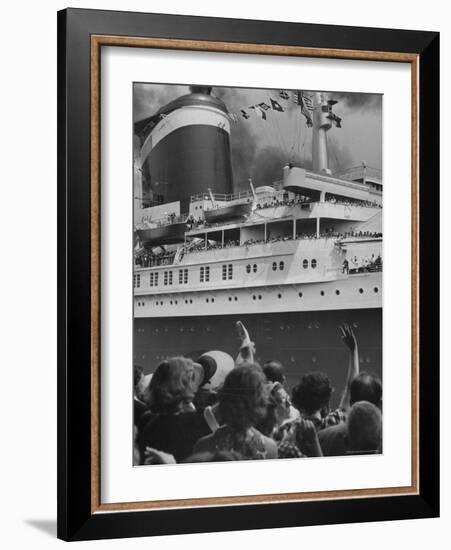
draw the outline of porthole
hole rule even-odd
[[[340,290],[336,289],[338,290],[335,291],[336,295],[340,295]]]
[[[257,297],[254,295],[252,296],[253,300],[256,300]]]
[[[234,299],[236,301],[239,299],[235,296]]]
[[[280,270],[284,270],[284,263],[282,260],[279,264],[279,268]]]
[[[373,289],[375,293],[378,293],[379,290],[378,287],[374,287],[374,289]]]
[[[216,300],[213,298],[211,298],[211,302],[214,302]]]
[[[316,259],[312,259],[311,262],[311,266],[313,269],[317,267],[317,261]]]
[[[304,259],[302,265],[304,269],[307,269],[308,267],[308,260],[306,259]]]
[[[325,294],[325,293],[322,289],[320,292],[321,297],[322,296],[326,295]]]
[[[364,291],[363,288],[359,288],[359,293],[362,294],[363,294]]]
[[[249,263],[246,267],[246,272],[249,273],[251,272],[251,266]]]
[[[260,296],[259,294],[258,299],[261,300],[262,298],[261,294]]]
[[[253,267],[253,272],[256,273],[257,271],[257,264],[254,264]]]
[[[185,300],[185,304],[188,304],[188,300]]]
[[[206,300],[207,304],[209,301],[209,299],[207,297]]]
[[[232,297],[230,297],[228,299],[230,303],[232,301]]]
[[[189,300],[190,304],[192,304],[193,303],[192,299]]]
[[[277,268],[277,264],[278,263],[274,262],[272,264],[272,269],[274,272]]]
[[[303,297],[303,293],[301,292],[298,293],[299,298],[302,298]]]
[[[278,296],[279,300],[280,299],[282,298],[282,294],[279,293]]]

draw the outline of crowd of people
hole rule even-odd
[[[135,264],[140,267],[152,267],[162,265],[169,265],[173,264],[174,258],[177,251],[169,251],[163,250],[159,252],[147,251],[140,254],[135,257]]]
[[[209,241],[206,244],[204,240],[200,240],[196,243],[186,248],[185,253],[197,252],[200,251],[227,248],[242,246],[249,246],[259,244],[265,244],[304,239],[308,240],[320,238],[334,238],[338,240],[349,238],[369,239],[376,238],[382,238],[382,233],[366,231],[360,231],[336,232],[332,227],[320,232],[319,236],[315,233],[297,233],[293,240],[293,235],[281,235],[260,239],[249,239],[240,244],[239,240],[227,240],[223,244],[219,242]]]
[[[349,259],[347,258],[343,261],[342,268],[342,273],[353,274],[357,273],[374,272],[382,271],[383,263],[381,255],[379,254],[376,256],[374,253],[370,256],[365,255],[361,257],[357,257],[357,255],[352,255]]]
[[[307,205],[318,202],[310,197],[297,194],[294,198],[291,198],[287,195],[283,195],[282,197],[269,199],[262,203],[256,203],[256,209],[258,210],[283,206]],[[324,202],[332,204],[335,204],[347,206],[354,206],[376,208],[382,208],[382,205],[372,201],[360,200],[355,199],[355,200],[340,199],[333,196],[325,198]]]
[[[368,372],[359,372],[359,357],[357,340],[351,327],[345,324],[338,328],[349,355],[345,385],[338,407],[331,411],[330,404],[333,389],[329,377],[324,373],[317,371],[305,373],[291,392],[287,388],[283,365],[273,359],[261,365],[256,360],[256,348],[243,324],[238,321],[236,325],[241,344],[236,360],[223,351],[210,351],[194,359],[178,356],[162,361],[151,375],[144,376],[141,367],[134,367],[134,465],[288,458],[294,458],[382,453],[382,385],[380,379]]]

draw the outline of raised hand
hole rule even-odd
[[[353,331],[349,324],[345,323],[339,327],[343,343],[345,344],[348,349],[352,352],[357,348],[357,341]]]
[[[241,346],[239,347],[248,347],[251,343],[249,333],[244,325],[241,321],[237,321],[236,324],[236,329],[241,342]]]
[[[345,344],[349,351],[348,371],[347,373],[345,387],[343,391],[339,406],[340,409],[349,410],[350,406],[350,387],[353,380],[359,373],[359,355],[357,341],[353,331],[350,325],[345,323],[339,327],[339,328],[343,343]]]
[[[251,340],[248,332],[244,325],[241,321],[236,321],[236,329],[241,342],[240,349],[236,362],[237,366],[247,363],[252,363],[254,360],[255,348],[255,344]]]

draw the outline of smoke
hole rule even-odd
[[[300,132],[305,132],[303,119],[299,127],[299,106],[292,101],[290,91],[290,100],[279,99],[279,90],[217,87],[213,87],[211,94],[222,100],[230,113],[237,113],[238,122],[231,122],[231,158],[235,190],[247,189],[247,179],[252,177],[256,186],[270,184],[281,178],[283,166],[289,161],[294,165],[302,167],[308,170],[312,169],[310,132],[307,132],[307,139],[301,143]],[[329,134],[329,165],[333,172],[340,172],[357,163],[357,158],[367,158],[372,150],[369,146],[363,147],[361,142],[345,131],[351,123],[356,126],[356,132],[368,137],[367,143],[374,149],[372,138],[361,121],[365,118],[368,127],[373,133],[377,122],[380,126],[382,103],[382,94],[353,93],[326,91],[325,96],[340,102],[332,109],[336,114],[344,119],[340,137]],[[134,86],[134,121],[141,120],[156,113],[161,107],[176,98],[189,93],[189,86],[176,85],[137,83]],[[268,103],[268,97],[276,97],[286,113],[276,113],[268,112],[268,121],[262,121],[255,112],[250,111],[249,106],[264,101]],[[245,109],[252,117],[246,120],[240,116],[241,109]],[[314,92],[306,91],[310,97]]]
[[[153,115],[164,105],[176,98],[189,93],[189,87],[187,86],[141,83],[135,83],[133,91],[133,115],[134,123]]]
[[[349,109],[368,109],[372,110],[381,109],[382,99],[382,94],[357,93],[329,92],[327,94],[329,98],[339,101],[337,108],[342,107]]]
[[[329,167],[331,168],[332,172],[336,174],[343,172],[355,164],[357,164],[349,148],[338,143],[336,139],[332,136],[328,136]]]
[[[234,179],[234,186],[237,191],[247,189],[247,184],[248,178],[252,176],[253,171],[253,167],[256,161],[256,154],[258,146],[257,140],[257,136],[252,132],[251,125],[246,123],[243,119],[239,118],[237,122],[231,122],[231,154],[232,168]],[[249,103],[249,97],[243,89],[232,88],[214,87],[212,93],[212,95],[222,100],[225,104],[229,112],[236,112],[240,116],[241,109],[247,107]]]
[[[260,150],[256,156],[252,172],[252,177],[253,181],[256,186],[269,185],[275,181],[281,179],[283,166],[286,164],[286,155],[280,148],[269,146]]]

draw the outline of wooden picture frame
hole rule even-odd
[[[349,27],[74,9],[58,12],[58,455],[58,538],[75,540],[234,530],[398,519],[434,517],[439,514],[439,441],[438,278],[439,240],[438,236],[439,172],[439,34],[430,32]],[[100,51],[103,46],[158,48],[357,60],[390,61],[410,64],[412,69],[412,282],[412,482],[410,487],[295,494],[282,494],[136,503],[101,504],[100,499],[100,289]]]

